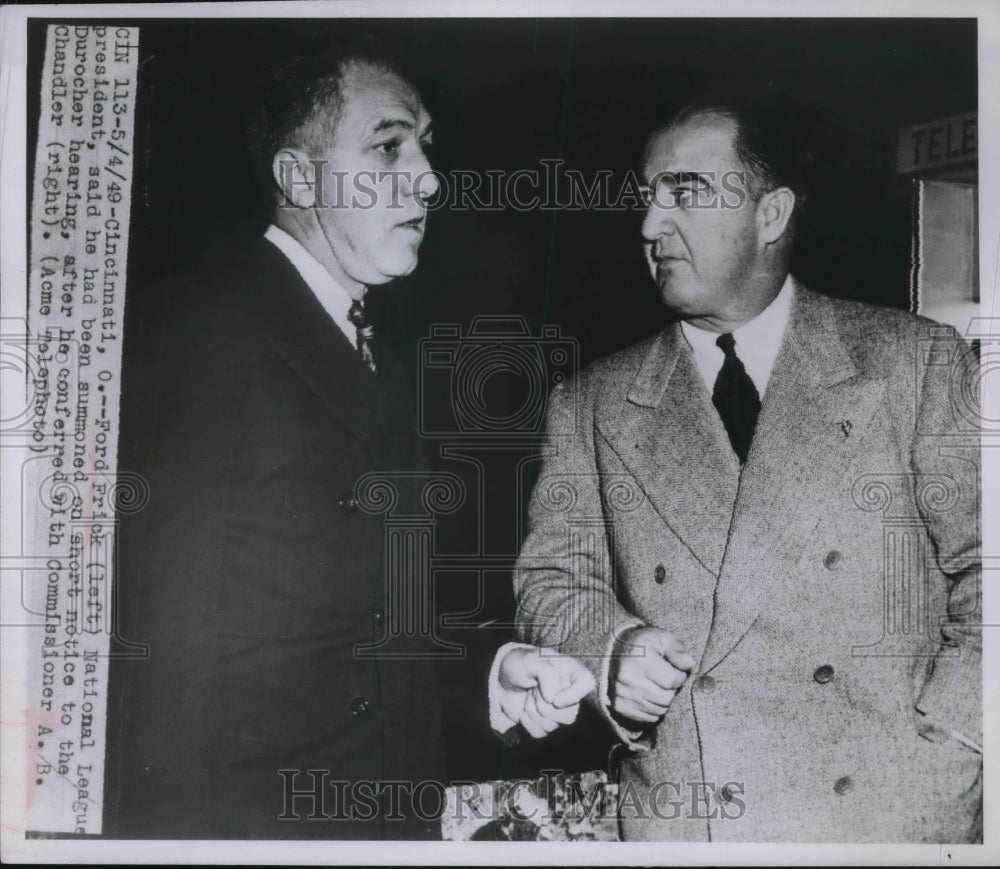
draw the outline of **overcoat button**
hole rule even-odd
[[[654,571],[654,579],[657,584],[663,584],[665,580],[666,574],[665,568],[663,564],[658,564]]]
[[[821,684],[825,684],[831,681],[834,675],[834,668],[829,665],[822,665],[815,670],[813,677],[815,681]]]
[[[354,498],[352,493],[346,493],[337,501],[338,505],[344,513],[354,513],[358,507],[358,501]]]
[[[844,776],[835,781],[833,788],[835,793],[839,795],[845,795],[853,790],[854,784],[853,779],[849,776]]]
[[[361,717],[367,715],[371,707],[371,703],[367,698],[361,697],[355,697],[351,704],[351,708],[352,714],[356,717]]]
[[[695,687],[700,691],[707,693],[714,691],[716,683],[713,677],[706,675],[704,675],[697,678],[695,682]]]
[[[824,558],[824,566],[829,570],[834,570],[842,559],[842,553],[836,550],[831,550]]]

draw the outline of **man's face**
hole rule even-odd
[[[707,327],[745,319],[746,309],[757,305],[743,294],[751,294],[758,253],[758,233],[754,203],[745,193],[747,187],[732,174],[743,169],[734,149],[735,125],[728,119],[706,115],[652,135],[645,150],[643,172],[651,199],[642,227],[646,256],[665,305],[680,317]]]
[[[341,280],[370,287],[410,273],[415,268],[426,222],[426,199],[439,188],[423,149],[430,143],[430,120],[415,89],[393,73],[367,64],[351,63],[345,70],[341,88],[342,106],[334,135],[325,150],[309,156],[323,162],[318,169],[322,174],[321,196],[317,196],[316,217],[341,274],[333,276]]]

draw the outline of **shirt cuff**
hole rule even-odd
[[[527,691],[505,688],[500,684],[499,674],[501,663],[510,651],[521,648],[534,649],[533,645],[515,642],[509,642],[500,647],[493,661],[490,672],[488,686],[489,718],[491,728],[500,735],[516,725],[522,714],[527,697]]]
[[[969,738],[959,731],[955,730],[950,730],[949,736],[971,750],[981,755],[983,754],[983,747],[977,743],[972,739]]]
[[[941,743],[950,740],[956,741],[968,749],[981,755],[983,754],[983,747],[974,739],[957,729],[951,728],[934,720],[918,709],[918,713],[923,717],[918,724],[918,729],[922,737],[932,742]]]

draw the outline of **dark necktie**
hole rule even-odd
[[[741,463],[745,463],[755,429],[760,409],[760,399],[756,388],[735,351],[735,342],[731,332],[719,336],[716,342],[726,356],[715,383],[712,398],[723,422],[733,448]]]
[[[376,353],[376,340],[374,334],[374,329],[366,317],[363,300],[354,300],[351,305],[348,314],[349,321],[355,326],[357,334],[357,348],[363,363],[373,374],[378,374],[378,367]]]

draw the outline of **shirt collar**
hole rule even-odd
[[[794,292],[792,276],[788,274],[780,291],[767,307],[754,318],[733,331],[736,352],[754,383],[760,396],[763,396],[771,375],[789,319]],[[696,362],[711,392],[725,355],[716,344],[718,333],[698,328],[682,320],[681,329],[695,356]]]
[[[263,236],[282,252],[295,268],[321,304],[323,308],[352,344],[356,346],[356,329],[347,316],[352,302],[352,298],[342,286],[332,277],[324,266],[307,251],[305,247],[288,233],[271,223]]]

